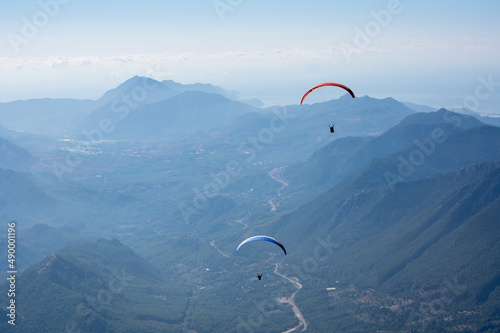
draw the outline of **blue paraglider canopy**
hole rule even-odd
[[[273,238],[268,236],[264,236],[262,235],[260,236],[254,236],[247,239],[241,242],[237,248],[236,252],[237,251],[241,248],[240,247],[247,243],[254,241],[267,241],[275,244],[279,246],[283,251],[286,256],[287,253],[285,247],[279,242]]]

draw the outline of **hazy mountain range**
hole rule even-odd
[[[209,94],[215,94],[231,100],[239,100],[235,91],[227,92],[223,88],[207,84],[193,84],[183,85],[170,80],[160,82],[148,78],[136,76],[126,81],[115,88],[108,91],[100,98],[95,100],[61,99],[41,99],[17,101],[6,103],[0,103],[0,124],[12,130],[60,138],[72,136],[87,125],[93,125],[92,120],[100,120],[111,113],[121,117],[145,105],[163,101],[180,94],[192,91]]]
[[[496,332],[500,318],[500,235],[498,226],[500,213],[500,130],[494,118],[429,108],[395,100],[345,96],[328,102],[309,105],[260,108],[258,103],[239,102],[236,94],[208,84],[183,85],[175,82],[134,77],[96,100],[32,100],[0,104],[0,215],[4,221],[16,220],[18,229],[17,328],[19,332],[49,331],[130,332],[194,332],[250,331],[282,332],[297,326],[302,315],[310,332],[419,331],[445,332],[468,331]],[[283,242],[289,255],[284,256],[270,244],[251,246],[236,253],[235,248],[246,236],[267,234]],[[0,247],[6,248],[6,227],[0,234]],[[335,121],[335,134],[330,133],[327,123]],[[263,274],[262,282],[254,278],[257,273]],[[11,328],[2,320],[2,331]]]

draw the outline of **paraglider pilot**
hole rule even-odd
[[[342,84],[331,82],[327,82],[315,86],[307,91],[303,96],[300,102],[300,105],[302,105],[305,99],[310,93],[318,88],[326,86],[332,86],[339,87],[345,90],[350,94],[352,98],[356,98],[352,90],[346,86]],[[333,126],[329,126],[330,128],[330,132],[332,133],[336,132],[334,130],[334,124],[331,125]]]
[[[241,242],[238,246],[236,250],[237,251],[245,244],[255,241],[265,241],[273,243],[280,247],[283,251],[286,256],[287,253],[285,247],[279,242],[273,238],[268,236],[264,236],[263,235],[259,236],[254,236],[247,239]],[[262,274],[257,274],[258,281],[259,280],[261,280],[262,276]]]

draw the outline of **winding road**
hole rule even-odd
[[[297,289],[289,298],[279,298],[277,302],[290,304],[295,315],[299,320],[299,324],[295,327],[283,332],[284,333],[289,333],[297,330],[301,327],[303,327],[301,331],[305,331],[307,328],[307,323],[304,318],[300,310],[296,305],[294,301],[294,298],[297,292],[302,288],[302,283],[301,285],[296,277],[288,277],[278,272],[278,264],[276,264],[274,271],[275,274],[287,280],[293,284]]]
[[[223,252],[215,245],[215,241],[214,240],[210,242],[210,245],[214,247],[217,251],[225,257],[229,257],[229,255],[228,255]]]
[[[267,202],[269,203],[271,207],[271,211],[276,211],[276,206],[273,202],[273,200],[277,198],[281,198],[281,191],[289,185],[287,182],[280,177],[280,173],[282,172],[285,167],[285,166],[282,167],[273,169],[272,171],[268,172],[268,175],[275,180],[282,184],[282,187],[277,190],[277,193],[278,197],[274,197]]]

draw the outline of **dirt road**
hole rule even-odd
[[[273,169],[272,171],[268,172],[268,175],[275,180],[282,184],[281,188],[277,190],[277,194],[278,196],[269,200],[268,203],[269,203],[271,207],[271,211],[276,211],[276,206],[273,201],[276,199],[281,198],[281,191],[289,185],[286,181],[281,178],[281,174],[285,167],[285,166],[282,167]]]
[[[283,298],[278,299],[278,302],[283,303],[290,304],[295,315],[299,320],[299,324],[295,327],[283,332],[284,333],[289,333],[298,330],[301,326],[304,332],[307,328],[307,323],[304,318],[300,310],[296,305],[294,301],[294,298],[297,292],[302,288],[302,283],[301,285],[296,277],[288,277],[278,272],[278,266],[280,265],[276,264],[274,272],[277,275],[287,280],[293,284],[297,289],[289,298],[281,297]]]

